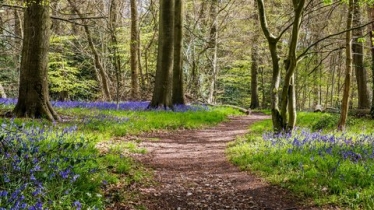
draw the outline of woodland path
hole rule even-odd
[[[147,134],[139,137],[142,141],[139,146],[147,148],[148,153],[137,157],[145,166],[153,169],[155,176],[155,184],[140,189],[141,197],[141,204],[151,210],[192,210],[203,209],[210,210],[228,209],[232,210],[259,209],[273,210],[278,209],[288,210],[293,209],[314,209],[300,206],[292,195],[283,190],[268,184],[261,179],[247,172],[241,171],[227,160],[225,153],[227,143],[248,132],[248,126],[254,122],[269,118],[268,116],[256,114],[245,116],[233,117],[217,126],[200,130],[182,130],[165,133]]]

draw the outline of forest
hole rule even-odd
[[[2,168],[0,174],[0,209],[280,209],[374,209],[374,122],[374,0],[364,0],[152,0],[0,0],[0,159]],[[239,176],[247,183],[245,190],[236,184]],[[237,175],[236,169],[248,171],[248,175]],[[218,172],[227,170],[228,177]]]

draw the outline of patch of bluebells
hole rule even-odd
[[[59,108],[85,108],[89,109],[110,110],[117,110],[117,103],[113,102],[94,102],[72,101],[52,101],[52,106]],[[120,102],[118,105],[118,110],[123,110],[136,111],[147,110],[149,103],[148,101],[131,101],[133,102],[127,101],[129,102]],[[157,111],[174,111],[178,112],[195,111],[201,111],[210,109],[207,106],[203,105],[198,106],[194,105],[174,105],[173,110],[169,108],[165,108],[161,107],[156,109],[150,109]],[[17,99],[4,98],[0,98],[0,104],[7,105],[14,105],[17,103]]]
[[[72,134],[76,129],[75,126],[59,131],[52,131],[52,129],[47,127],[27,127],[24,125],[18,125],[13,121],[1,124],[0,131],[0,209],[10,209],[14,210],[21,209],[35,210],[44,209],[53,209],[53,205],[60,201],[53,200],[64,197],[65,201],[57,205],[62,208],[82,209],[82,205],[76,198],[75,191],[76,185],[82,174],[75,173],[89,161],[93,161],[96,157],[82,154],[91,145],[82,138],[71,140]]]
[[[275,135],[271,133],[264,134],[259,147],[250,147],[249,150],[251,155],[247,157],[249,163],[264,165],[272,169],[266,173],[273,174],[286,180],[283,184],[288,187],[306,192],[308,194],[319,195],[316,197],[327,198],[331,195],[354,201],[354,205],[358,206],[372,199],[374,184],[374,134],[365,135],[367,134],[349,135],[345,133],[325,134],[321,132],[311,132],[308,130],[297,130],[291,134],[279,134]]]
[[[15,105],[17,103],[17,99],[7,98],[0,98],[0,105],[6,105],[4,106]]]
[[[356,163],[367,160],[374,160],[374,134],[367,135],[361,134],[353,137],[346,134],[337,135],[331,134],[324,134],[321,132],[311,132],[308,130],[296,130],[293,135],[287,134],[277,134],[267,133],[263,135],[263,139],[273,147],[283,148],[287,148],[288,153],[298,152],[299,153],[317,154],[322,157],[325,156],[333,156],[342,160],[347,160]]]

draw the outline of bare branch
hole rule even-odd
[[[329,35],[323,38],[316,41],[307,47],[297,58],[298,61],[302,60],[310,49],[318,44],[323,41],[330,38],[343,34],[349,31],[355,30],[360,28],[365,27],[373,23],[374,23],[374,21],[371,21],[369,22],[359,26],[350,28],[336,33],[334,34]]]
[[[51,20],[52,19],[63,21],[77,25],[81,26],[85,26],[87,25],[83,24],[73,21],[70,19],[60,18],[62,17],[51,16]]]

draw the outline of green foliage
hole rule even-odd
[[[97,82],[93,80],[81,80],[79,77],[80,71],[75,67],[70,66],[68,62],[63,58],[61,54],[57,53],[50,53],[49,72],[48,71],[50,86],[50,94],[53,95],[55,94],[60,95],[67,91],[68,99],[73,99],[78,96],[85,95],[89,98],[92,98],[92,94],[90,91],[93,87],[97,86]]]
[[[218,100],[224,104],[229,104],[241,106],[246,107],[250,104],[250,79],[251,81],[250,72],[251,63],[248,58],[248,60],[242,60],[234,62],[232,67],[229,67],[223,70],[222,71],[221,75],[218,80],[218,86],[220,90],[221,88],[223,93],[218,96]]]
[[[95,90],[98,85],[96,81],[91,78],[84,72],[82,67],[77,65],[77,63],[71,61],[76,58],[74,53],[69,51],[69,44],[76,39],[72,36],[56,36],[51,38],[51,46],[52,52],[49,53],[49,71],[48,73],[50,85],[50,93],[52,98],[60,100],[74,100],[83,98],[84,99],[90,99],[94,98],[96,94]]]
[[[374,137],[371,129],[361,129],[364,124],[368,127],[373,127],[373,122],[365,119],[355,119],[350,122],[348,133],[340,133],[334,132],[338,115],[323,113],[300,113],[299,125],[317,130],[321,129],[325,133],[317,132],[310,132],[306,130],[296,130],[292,136],[286,135],[276,135],[268,133],[271,120],[256,123],[250,127],[251,133],[246,139],[240,139],[230,145],[228,152],[231,160],[242,168],[256,172],[271,182],[285,188],[289,189],[297,195],[307,198],[312,198],[316,204],[322,206],[331,204],[351,209],[371,209],[373,205],[374,183],[372,177],[374,172],[373,145]]]

